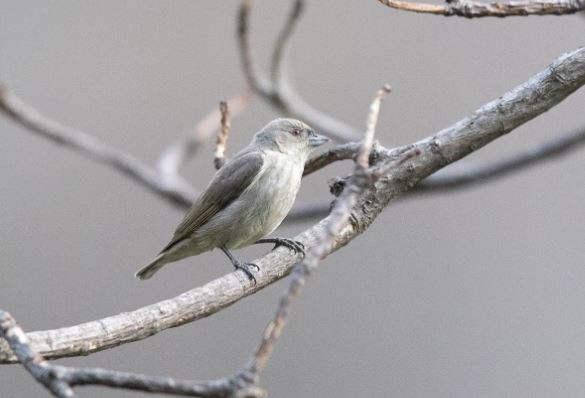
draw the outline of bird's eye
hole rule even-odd
[[[294,128],[291,132],[291,134],[295,136],[299,136],[301,134],[301,130],[296,128]]]

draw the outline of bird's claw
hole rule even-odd
[[[257,273],[260,269],[259,266],[253,263],[242,263],[238,262],[233,264],[237,271],[238,270],[242,270],[254,284],[255,286],[257,282],[255,277],[254,277],[252,269],[255,269]]]
[[[279,238],[276,244],[275,245],[274,249],[278,248],[280,246],[284,246],[294,251],[295,253],[296,254],[300,254],[303,258],[305,255],[305,247],[303,243],[302,242],[291,239],[285,238]]]

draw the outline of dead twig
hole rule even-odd
[[[224,165],[226,161],[225,154],[226,150],[226,146],[231,126],[230,118],[230,114],[227,102],[221,101],[219,106],[221,117],[221,128],[218,134],[216,142],[216,146],[214,154],[214,164],[216,169],[220,169]]]

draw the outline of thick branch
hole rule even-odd
[[[381,169],[388,161],[402,157],[409,151],[418,150],[420,154],[392,169],[387,177],[382,178],[360,198],[352,213],[350,220],[344,225],[331,248],[335,251],[366,230],[376,217],[390,201],[413,187],[423,179],[449,164],[454,162],[523,124],[559,103],[585,83],[585,47],[562,56],[543,71],[501,97],[483,106],[472,115],[430,137],[411,145],[395,149],[371,167]],[[212,314],[257,291],[288,274],[296,260],[287,249],[278,249],[253,262],[260,266],[260,272],[256,275],[257,285],[253,286],[247,278],[239,272],[231,273],[174,298],[130,312],[76,326],[48,331],[28,333],[33,349],[49,358],[87,354],[145,338],[167,328],[177,326]],[[296,237],[308,247],[315,246],[330,216]],[[14,362],[16,358],[2,340],[0,344],[0,363]]]
[[[428,194],[438,192],[449,191],[469,187],[524,170],[538,163],[545,162],[579,149],[585,142],[585,126],[580,129],[564,134],[503,158],[484,165],[462,165],[456,170],[442,170],[423,181],[413,190],[408,194]],[[325,167],[334,162],[338,161],[355,159],[361,143],[355,142],[341,144],[310,159],[305,166],[305,176]],[[322,216],[327,213],[328,205],[322,203],[302,206],[302,212],[308,217]],[[370,163],[376,163],[379,159],[388,157],[391,151],[376,144],[370,156]]]
[[[466,166],[459,170],[448,171],[444,170],[426,179],[417,186],[413,193],[433,193],[447,191],[469,187],[494,179],[500,178],[512,173],[524,170],[538,163],[546,161],[578,149],[585,144],[585,128],[566,134],[505,158],[482,166]]]
[[[438,4],[420,3],[398,0],[377,0],[381,3],[389,7],[401,10],[419,13],[423,13],[447,16],[459,16],[468,18],[489,17],[525,16],[534,15],[562,15],[571,14],[585,10],[585,0],[524,0],[518,1],[485,3],[481,2],[468,0],[448,1],[447,4]]]

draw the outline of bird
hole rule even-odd
[[[330,141],[328,137],[318,134],[308,125],[298,120],[286,118],[280,118],[271,121],[254,135],[250,143],[219,169],[201,195],[197,198],[176,229],[171,240],[151,262],[136,272],[135,276],[142,280],[150,278],[166,264],[219,248],[228,258],[236,270],[241,270],[256,284],[253,270],[260,271],[256,264],[238,261],[230,250],[261,243],[273,243],[275,247],[284,246],[304,256],[304,247],[301,242],[285,238],[265,238],[279,226],[292,207],[300,187],[305,163],[313,149]]]

